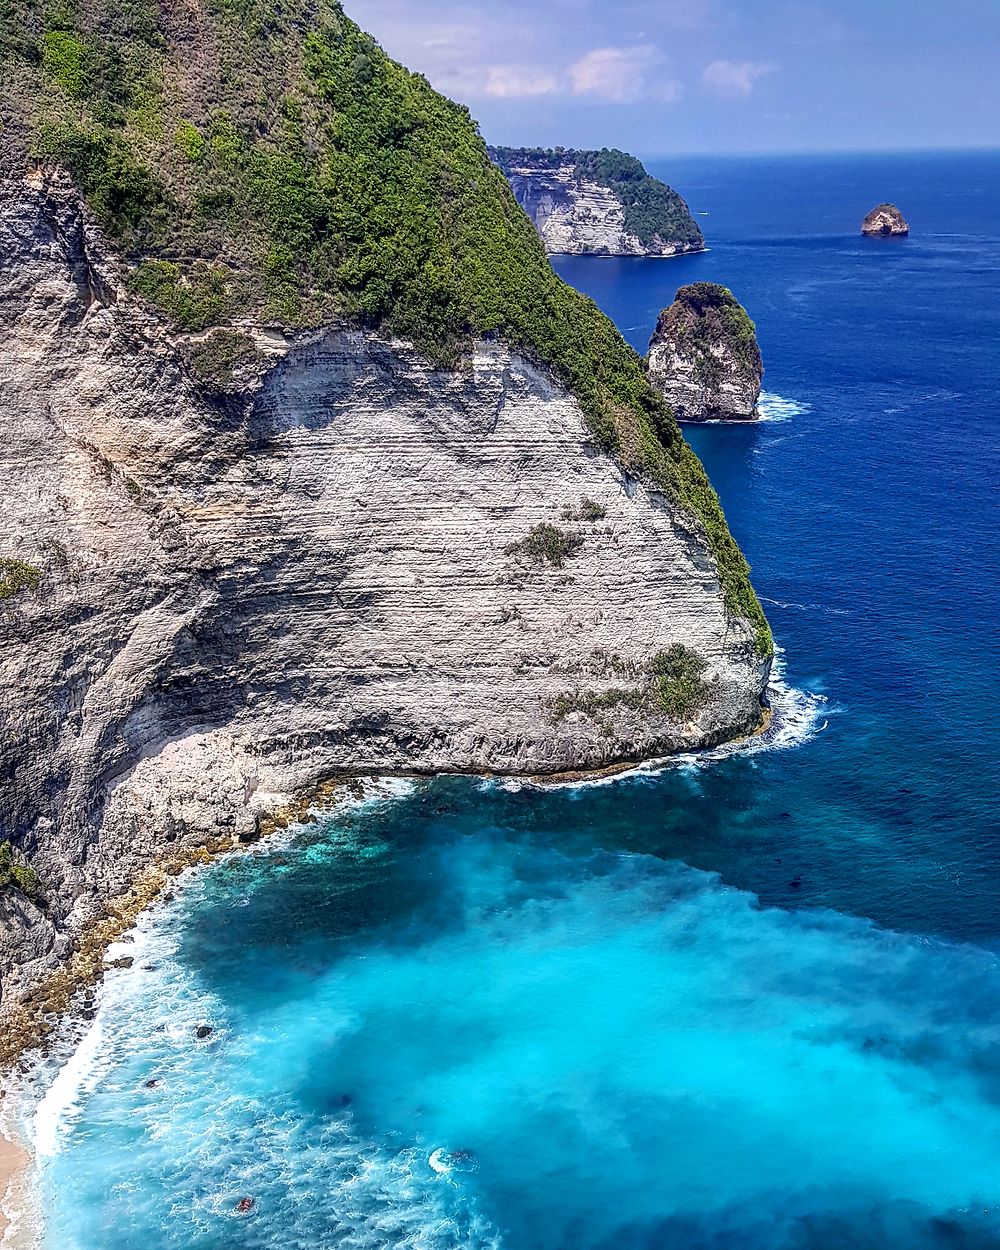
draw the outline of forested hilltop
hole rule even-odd
[[[548,368],[577,395],[598,441],[701,519],[718,562],[730,610],[756,623],[760,651],[769,652],[771,636],[749,581],[747,564],[727,529],[716,495],[664,403],[647,382],[642,362],[594,304],[556,279],[530,221],[521,211],[465,108],[437,94],[424,78],[400,67],[331,0],[214,0],[199,6],[176,0],[68,0],[64,3],[4,0],[0,30],[0,159],[16,175],[34,162],[65,166],[130,268],[129,284],[182,330],[199,330],[251,317],[294,328],[341,320],[411,338],[433,361],[454,366],[475,336],[496,334]]]
[[[531,168],[553,172],[571,166],[573,179],[593,182],[612,190],[624,210],[626,230],[647,245],[658,237],[682,244],[690,250],[704,247],[704,238],[685,201],[674,189],[649,174],[639,159],[617,149],[588,150],[497,147],[491,150],[503,168]]]

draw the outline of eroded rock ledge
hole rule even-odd
[[[260,815],[337,772],[462,770],[539,774],[601,766],[731,738],[756,724],[770,663],[755,652],[753,627],[728,613],[701,526],[595,448],[577,402],[547,376],[499,343],[479,342],[467,366],[453,373],[433,368],[405,343],[332,326],[293,338],[257,324],[240,327],[246,349],[214,382],[205,376],[206,341],[173,337],[123,289],[116,265],[67,180],[40,174],[0,185],[0,292],[3,495],[0,553],[40,571],[40,582],[0,601],[0,836],[21,848],[44,883],[44,906],[0,888],[0,959],[5,1005],[56,964],[108,899],[126,892],[151,863],[220,835],[252,836]],[[639,695],[655,656],[678,644],[702,663],[703,698],[682,715]],[[557,560],[533,542],[543,524],[573,540]]]

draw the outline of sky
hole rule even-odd
[[[1000,146],[1000,0],[344,0],[346,10],[398,60],[427,76],[436,88],[469,105],[488,142],[535,146],[620,147],[646,157],[674,153],[884,150]]]

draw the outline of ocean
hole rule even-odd
[[[185,877],[174,901],[149,912],[126,947],[136,963],[107,977],[96,1021],[42,1096],[30,1125],[39,1157],[48,1250],[296,1250],[307,1247],[505,1248],[509,1250],[970,1250],[1000,1243],[1000,717],[1000,546],[996,539],[1000,430],[1000,153],[651,161],[700,216],[711,250],[671,261],[559,258],[558,272],[601,304],[639,351],[679,284],[702,279],[728,284],[755,318],[766,368],[762,422],[688,428],[746,554],[778,642],[781,730],[768,741],[599,784],[548,789],[456,778],[378,784],[305,831]],[[860,219],[882,199],[897,201],[913,229],[907,240],[862,240]]]

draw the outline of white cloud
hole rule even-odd
[[[707,91],[723,98],[744,99],[752,94],[757,80],[775,70],[776,66],[766,63],[747,61],[741,62],[719,59],[705,66],[701,76],[701,85]]]
[[[533,97],[556,93],[559,88],[558,80],[553,74],[528,66],[514,64],[486,66],[483,87],[484,94],[493,98],[505,99]]]
[[[590,95],[602,100],[617,103],[632,103],[644,98],[652,98],[664,102],[674,101],[679,93],[679,85],[667,77],[664,71],[662,55],[654,45],[648,44],[631,47],[608,47],[593,49],[573,64],[568,71],[573,93],[577,95]]]

